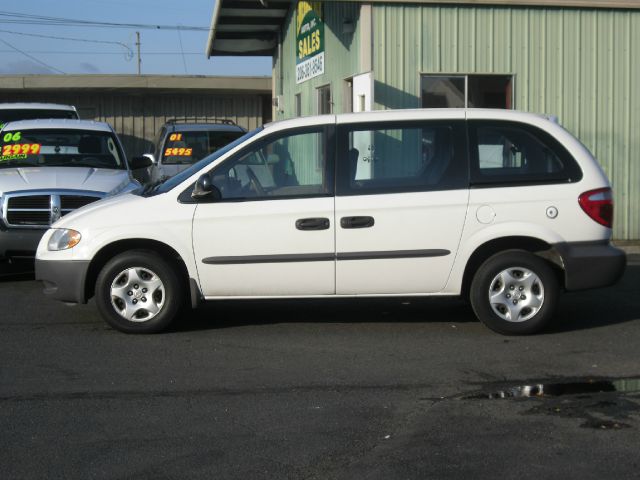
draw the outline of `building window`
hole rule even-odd
[[[317,89],[318,105],[318,114],[328,114],[332,113],[332,105],[331,90],[330,85],[325,85]]]
[[[295,116],[298,117],[302,116],[301,94],[301,93],[299,93],[294,96],[295,101],[294,107],[295,109]]]
[[[421,78],[421,95],[423,108],[460,108],[464,107],[475,108],[494,108],[513,109],[513,77],[508,75],[424,75]]]

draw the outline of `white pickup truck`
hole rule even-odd
[[[107,196],[141,187],[132,177],[121,143],[112,128],[105,123],[72,119],[41,119],[10,122],[4,125],[0,131],[0,260],[34,257],[38,243],[44,232],[60,218],[69,212]],[[143,158],[139,162],[149,162]]]

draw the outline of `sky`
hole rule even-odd
[[[19,2],[2,1],[0,8],[0,74],[137,74],[136,31],[140,31],[141,45],[141,74],[192,75],[271,76],[271,57],[206,57],[205,50],[215,0],[23,0]],[[11,14],[52,17],[68,19],[161,26],[199,27],[204,30],[192,31],[161,28],[74,26],[67,22],[57,25],[48,20],[11,16]]]

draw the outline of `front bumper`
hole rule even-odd
[[[90,261],[54,260],[44,260],[36,259],[35,264],[35,274],[36,280],[42,281],[44,285],[44,293],[54,299],[71,303],[86,303],[85,285],[87,272]]]
[[[617,282],[623,275],[626,265],[626,256],[625,252],[613,246],[608,242],[580,242],[578,243],[571,243],[557,244],[556,247],[562,258],[565,272],[565,288],[569,291],[582,290],[610,286]]]
[[[46,229],[5,229],[0,225],[0,259],[23,258],[34,258],[40,240],[46,231]]]

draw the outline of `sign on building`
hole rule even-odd
[[[324,73],[324,25],[322,19],[322,3],[304,0],[300,0],[297,5],[296,18],[296,38],[297,42],[296,73],[296,83],[298,84]]]

